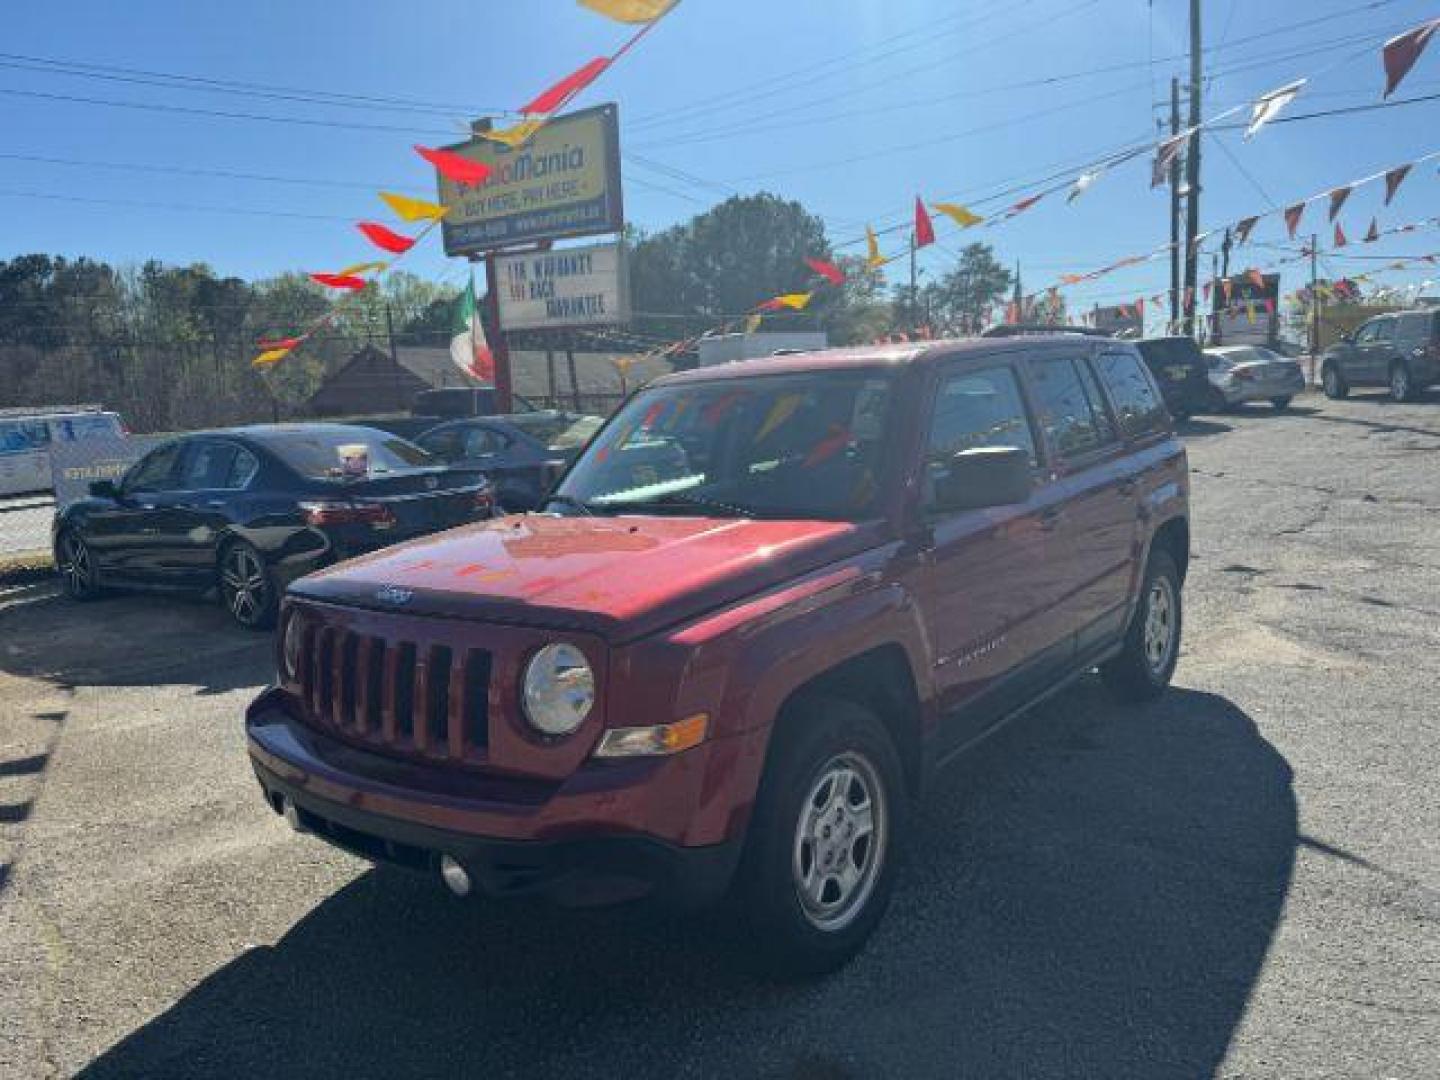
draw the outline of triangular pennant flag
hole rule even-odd
[[[1432,37],[1440,28],[1440,17],[1390,39],[1382,48],[1382,57],[1386,78],[1386,84],[1383,97],[1388,98],[1399,85],[1417,61]]]
[[[637,24],[652,22],[664,15],[678,0],[578,0],[581,5],[597,13],[623,23]]]
[[[844,283],[845,276],[842,270],[833,263],[821,259],[810,257],[805,257],[804,261],[810,269],[820,275],[833,285],[840,285]]]
[[[379,273],[388,267],[389,263],[385,261],[369,261],[350,265],[336,272],[341,276],[356,276],[371,273]]]
[[[268,339],[261,339],[257,344],[263,350],[282,350],[289,351],[299,346],[306,339],[303,337],[289,337],[291,338]]]
[[[374,244],[383,250],[396,254],[402,254],[415,245],[415,239],[395,232],[382,224],[371,222],[359,222],[356,227]]]
[[[781,309],[802,310],[807,306],[814,294],[806,292],[780,295],[765,301],[757,306],[756,311],[776,311]]]
[[[1246,218],[1237,223],[1234,229],[1235,241],[1237,245],[1242,245],[1247,242],[1252,231],[1259,219],[1259,215]]]
[[[1232,279],[1226,278],[1221,280],[1221,284],[1224,297],[1224,301],[1227,309],[1231,302],[1233,287]]]
[[[914,241],[916,249],[934,243],[935,235],[932,222],[921,199],[917,196],[915,200],[914,229]]]
[[[1024,212],[1040,201],[1044,197],[1045,192],[1040,193],[1020,200],[1009,208],[1006,215],[1008,217],[1012,217]]]
[[[263,351],[252,360],[252,367],[261,368],[272,366],[288,355],[293,349],[277,347]]]
[[[1146,301],[1143,297],[1136,299],[1134,306],[1137,319],[1143,322],[1145,305]]]
[[[548,114],[558,109],[602,74],[610,64],[609,57],[597,57],[545,90],[521,108],[521,112],[527,115]]]
[[[1306,203],[1302,202],[1286,208],[1283,212],[1289,238],[1294,239],[1298,227],[1302,218]]]
[[[1071,203],[1091,187],[1106,170],[1104,166],[1083,174],[1075,180],[1067,196],[1067,203]]]
[[[1268,314],[1274,314],[1276,305],[1274,297],[1265,297],[1263,301],[1264,306]]]
[[[1263,95],[1252,104],[1251,118],[1244,134],[1245,139],[1250,139],[1292,102],[1306,84],[1307,80],[1301,79]]]
[[[1255,268],[1251,268],[1246,271],[1246,276],[1248,280],[1258,288],[1262,290],[1266,287],[1264,277],[1260,270]]]
[[[395,193],[380,192],[379,197],[403,220],[409,222],[420,220],[437,220],[443,217],[449,212],[448,208],[431,202]]]
[[[461,186],[478,186],[487,180],[492,170],[485,164],[472,160],[450,150],[428,148],[417,145],[413,148],[423,158],[432,164],[442,176]]]
[[[1385,175],[1386,192],[1384,200],[1384,205],[1388,206],[1401,185],[1413,167],[1413,164],[1408,163],[1388,170]]]
[[[479,133],[481,138],[503,144],[512,150],[517,149],[529,141],[546,123],[546,118],[529,118],[507,128],[490,130]]]
[[[872,270],[880,267],[885,261],[880,251],[877,237],[873,229],[867,225],[866,230],[867,254],[867,266]]]
[[[1336,222],[1334,228],[1334,236],[1333,247],[1338,248],[1346,246],[1348,242],[1340,222]]]
[[[1377,219],[1373,217],[1369,228],[1362,241],[1368,243],[1378,240],[1380,236]]]
[[[762,324],[763,318],[760,314],[753,314],[746,318],[744,326],[745,333],[750,334],[754,334]]]
[[[1204,302],[1208,303],[1211,297],[1214,281],[1206,281],[1202,287],[1202,294]],[[1188,294],[1185,302],[1188,307],[1190,298]],[[1187,294],[1190,292],[1187,286]]]
[[[1254,302],[1248,299],[1245,303],[1245,308],[1247,320],[1250,325],[1255,325],[1257,320]]]
[[[937,202],[930,205],[933,209],[945,215],[961,228],[967,228],[975,225],[983,221],[983,217],[974,213],[962,205],[945,202]]]
[[[330,273],[310,273],[310,278],[320,284],[328,287],[353,291],[365,288],[367,283],[365,279],[355,275],[346,275]]]
[[[1152,169],[1152,188],[1160,186],[1167,181],[1171,166],[1178,156],[1189,134],[1184,133],[1174,136],[1162,142],[1158,146]]]
[[[1353,189],[1353,185],[1346,185],[1332,190],[1329,194],[1329,220],[1334,221]]]

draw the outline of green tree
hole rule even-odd
[[[984,312],[1002,301],[1012,284],[1012,273],[997,260],[990,245],[976,242],[963,248],[955,265],[936,282],[925,286],[920,301],[936,328],[952,334],[974,334],[984,329]]]

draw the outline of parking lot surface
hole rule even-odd
[[[378,870],[292,833],[262,803],[244,755],[240,711],[273,668],[269,642],[230,628],[221,610],[200,602],[130,596],[71,606],[46,583],[0,593],[0,1074],[19,1076],[327,1075],[924,1077],[1069,1076],[1419,1077],[1440,1075],[1440,516],[1440,399],[1405,405],[1370,396],[1339,403],[1307,395],[1285,416],[1260,408],[1186,425],[1194,479],[1194,560],[1186,590],[1186,642],[1174,690],[1152,707],[1116,708],[1090,679],[1019,720],[944,777],[917,822],[891,911],[867,951],[837,976],[805,986],[756,983],[727,924],[635,907],[586,912],[454,901],[436,882]]]
[[[48,550],[50,543],[50,527],[55,508],[53,499],[44,494],[0,497],[0,561],[7,556],[25,555]]]

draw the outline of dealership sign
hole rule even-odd
[[[1279,274],[1254,275],[1247,273],[1215,284],[1212,290],[1213,316],[1211,343],[1217,345],[1268,345],[1274,342],[1279,332]]]
[[[501,328],[506,331],[560,328],[612,324],[626,321],[629,315],[627,268],[623,246],[618,241],[581,247],[500,256],[495,259],[495,275]]]
[[[550,120],[524,146],[514,149],[494,141],[477,138],[448,149],[488,166],[491,174],[482,185],[462,187],[442,175],[438,177],[439,200],[449,210],[442,223],[446,255],[468,255],[527,242],[621,231],[624,223],[619,170],[618,117],[614,104],[584,110]]]

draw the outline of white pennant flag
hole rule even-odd
[[[1302,79],[1265,94],[1255,100],[1251,108],[1251,118],[1243,137],[1248,140],[1256,134],[1294,100],[1305,86],[1308,80]]]
[[[1072,202],[1081,195],[1104,174],[1107,168],[1103,166],[1078,177],[1075,181],[1067,197],[1067,203]]]

